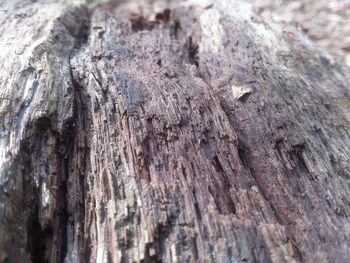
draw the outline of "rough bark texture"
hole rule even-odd
[[[295,25],[305,32],[315,43],[329,52],[335,57],[350,67],[350,1],[346,0],[247,0],[252,2],[254,8],[261,16],[279,21],[279,23],[283,22]]]
[[[349,70],[332,62],[297,32],[275,24],[268,25],[256,16],[241,1],[196,1],[174,2],[157,1],[151,4],[141,1],[90,8],[77,1],[7,1],[0,2],[0,65],[0,155],[0,261],[13,262],[303,262],[347,262],[350,256],[350,160],[350,107]]]

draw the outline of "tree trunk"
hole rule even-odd
[[[267,24],[251,12],[249,6],[239,1],[153,1],[152,5],[144,1],[90,6],[78,1],[45,1],[5,0],[0,3],[0,65],[0,262],[322,262],[348,262],[350,255],[350,83],[348,68],[336,64],[295,30],[277,24]]]

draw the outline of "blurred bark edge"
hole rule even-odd
[[[263,20],[252,12],[248,4],[240,1],[155,1],[151,4],[145,1],[114,3],[93,6],[79,1],[44,1],[4,0],[0,5],[0,262],[347,262],[350,257],[350,82],[349,68],[336,63],[326,54],[315,47],[295,29]]]

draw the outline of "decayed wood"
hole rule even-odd
[[[0,94],[0,199],[0,262],[44,262],[46,258],[52,263],[64,258],[67,243],[66,227],[69,223],[66,211],[66,189],[76,186],[67,186],[68,164],[70,159],[72,134],[74,93],[69,62],[69,57],[72,51],[79,43],[81,38],[80,34],[84,25],[84,7],[75,4],[39,1],[35,3],[28,1],[8,1],[0,2],[0,41],[1,45],[0,60],[1,67],[0,74],[1,89]]]
[[[148,5],[145,1],[92,7],[88,12],[81,2],[7,1],[1,4],[1,22],[0,41],[2,45],[0,79],[1,86],[0,117],[1,128],[0,161],[0,260],[14,262],[234,262],[347,262],[350,255],[350,200],[349,191],[350,122],[349,69],[333,63],[297,32],[276,24],[267,24],[251,12],[247,5],[239,1],[189,1],[168,3],[160,1]]]

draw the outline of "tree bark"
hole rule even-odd
[[[43,1],[5,0],[0,3],[0,65],[0,258],[1,262],[346,262],[350,256],[350,88],[349,69],[337,64],[295,30],[278,24],[267,24],[249,10],[249,6],[239,1],[155,1],[151,4],[146,1],[108,4],[93,7],[79,1]]]

